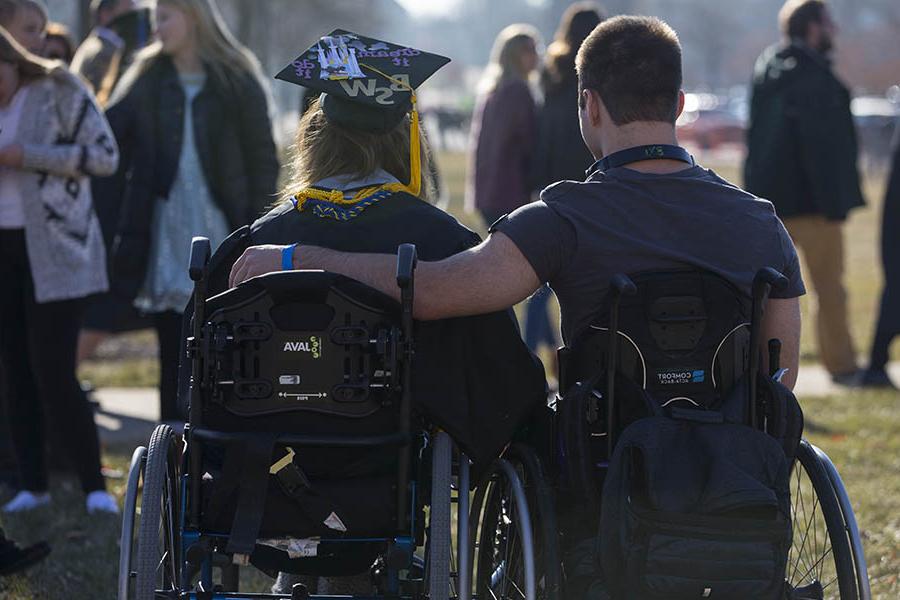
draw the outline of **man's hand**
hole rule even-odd
[[[19,144],[10,144],[0,149],[0,166],[3,166],[16,169],[21,169],[23,166],[24,156],[23,147]]]
[[[288,246],[276,245],[259,245],[248,247],[233,265],[229,278],[229,287],[234,287],[253,277],[282,270],[282,252]]]

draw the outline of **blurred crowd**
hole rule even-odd
[[[104,490],[97,433],[88,396],[76,377],[76,369],[109,335],[142,328],[155,328],[160,344],[160,420],[178,423],[183,416],[176,394],[183,314],[192,290],[186,271],[191,236],[204,235],[216,245],[236,229],[254,221],[276,199],[279,165],[269,114],[268,88],[256,57],[231,34],[212,0],[160,0],[152,7],[129,0],[92,0],[94,28],[78,45],[64,26],[51,21],[41,0],[0,0],[0,385],[0,481],[18,492],[2,508],[9,514],[48,505],[47,449],[65,454],[78,473],[88,512],[116,513],[116,500]],[[895,232],[900,226],[900,155],[894,143],[892,172],[884,202],[882,250],[885,278],[881,309],[868,362],[861,369],[849,328],[844,273],[844,224],[850,212],[863,204],[857,167],[857,138],[850,109],[850,93],[833,73],[830,55],[837,29],[824,2],[789,0],[779,18],[783,41],[761,54],[752,78],[744,185],[754,194],[772,201],[805,260],[817,302],[815,325],[822,363],[838,384],[892,386],[886,371],[889,345],[900,329],[900,250]],[[572,3],[545,52],[539,33],[526,23],[507,26],[497,37],[481,84],[471,126],[465,204],[489,225],[532,200],[555,181],[581,180],[595,159],[582,142],[576,108],[580,96],[574,60],[583,39],[607,16],[598,4]],[[548,312],[549,287],[528,300],[523,335],[532,350],[557,347],[560,335]],[[21,565],[45,553],[40,546],[15,556]],[[7,543],[0,531],[0,564]]]

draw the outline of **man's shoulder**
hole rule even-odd
[[[627,183],[616,177],[599,172],[586,181],[560,181],[549,186],[541,192],[541,201],[550,209],[558,213],[565,213],[588,204],[593,205],[609,203],[620,204],[639,187],[645,186],[659,192],[660,186],[677,185],[677,193],[687,195],[687,190],[697,189],[689,194],[693,197],[702,196],[706,198],[733,202],[737,209],[750,212],[760,210],[774,212],[771,202],[760,198],[721,177],[712,170],[697,166],[691,175],[674,177],[669,180],[662,178],[653,180],[643,179],[629,179]]]

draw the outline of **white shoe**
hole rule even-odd
[[[35,494],[29,491],[24,490],[17,493],[14,498],[4,505],[2,511],[8,513],[26,512],[50,504],[50,496],[48,492]]]
[[[86,500],[86,509],[89,514],[99,513],[118,514],[119,510],[118,504],[113,496],[107,492],[102,490],[98,490],[88,494]]]

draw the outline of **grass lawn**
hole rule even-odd
[[[900,476],[900,435],[900,402],[895,394],[866,392],[844,396],[802,400],[807,420],[815,424],[815,432],[807,432],[808,439],[825,450],[837,465],[851,496],[864,540],[874,596],[886,600],[900,597]],[[48,538],[53,546],[52,557],[24,576],[0,580],[0,597],[9,600],[84,600],[115,597],[118,551],[119,519],[86,515],[81,494],[71,479],[56,479],[53,490],[53,506],[26,517],[2,517],[2,524],[11,536],[25,542]],[[250,568],[242,578],[242,591],[265,591],[271,583],[270,579]],[[104,457],[108,465],[126,470],[131,449],[109,448]],[[125,479],[110,481],[110,488],[121,500]]]

